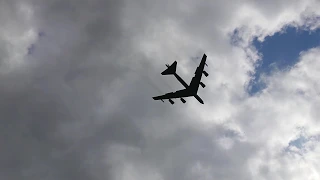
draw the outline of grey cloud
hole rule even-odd
[[[1,164],[1,175],[7,179],[101,179],[109,179],[107,172],[103,177],[98,173],[108,171],[108,166],[99,160],[102,153],[99,147],[113,135],[116,141],[124,141],[118,124],[115,117],[109,116],[103,118],[114,120],[104,129],[107,133],[98,133],[94,125],[96,120],[95,109],[101,102],[100,92],[103,87],[108,87],[116,78],[120,78],[127,70],[119,66],[114,61],[115,54],[111,52],[121,41],[121,29],[120,25],[121,1],[29,1],[35,11],[34,27],[46,34],[36,42],[36,48],[32,55],[25,57],[26,65],[2,76],[0,85],[1,97],[1,148],[0,152]],[[94,153],[94,166],[87,162],[90,153]],[[65,125],[69,128],[67,133],[60,133]],[[76,126],[80,126],[81,134]],[[96,172],[91,169],[101,169]],[[119,116],[120,121],[125,118]],[[20,3],[18,0],[12,3]],[[127,123],[123,122],[125,128]]]
[[[159,169],[164,179],[187,179],[202,178],[205,174],[194,172],[191,169],[198,163],[203,164],[201,165],[210,169],[208,173],[214,178],[231,179],[238,177],[238,179],[250,179],[250,176],[247,171],[245,161],[252,156],[251,152],[255,149],[249,144],[236,142],[231,151],[226,151],[220,147],[215,143],[215,139],[219,137],[215,130],[211,128],[211,133],[206,133],[199,131],[195,131],[190,128],[183,128],[178,130],[169,137],[147,142],[147,148],[142,150],[141,154],[122,153],[125,157],[132,157],[145,161],[148,166]]]
[[[111,179],[110,172],[111,166],[108,161],[111,157],[107,153],[106,160],[103,160],[106,148],[113,144],[122,144],[139,148],[145,147],[147,141],[142,128],[148,128],[150,124],[144,124],[153,116],[149,113],[156,111],[150,100],[146,100],[146,93],[150,98],[155,92],[155,84],[151,81],[145,85],[139,81],[135,85],[129,82],[134,79],[126,79],[128,74],[133,71],[135,67],[128,67],[122,62],[129,61],[134,61],[140,58],[142,62],[146,61],[144,56],[140,55],[131,60],[127,60],[130,56],[132,43],[127,37],[121,26],[121,10],[123,1],[58,1],[28,1],[34,9],[34,27],[45,34],[37,39],[33,53],[25,57],[26,64],[1,77],[0,89],[1,93],[1,141],[4,147],[0,152],[1,164],[1,175],[7,179],[106,179]],[[119,100],[119,104],[104,105],[103,95],[115,96]],[[112,86],[117,86],[117,80],[121,81],[119,90],[115,93],[111,92]],[[164,126],[169,127],[175,120],[169,119],[162,122]],[[170,111],[170,107],[165,107],[163,112],[155,114],[161,116]],[[96,111],[103,108],[111,112],[101,115]],[[147,75],[151,73],[154,67],[146,64],[150,69]],[[139,70],[135,73],[139,75],[143,71]],[[126,90],[130,90],[129,96]],[[176,114],[175,119],[180,118]]]
[[[150,98],[157,93],[157,85],[154,81],[161,83],[160,70],[153,66],[149,59],[142,54],[132,57],[134,42],[130,36],[140,32],[124,29],[121,24],[123,1],[107,1],[97,0],[91,1],[53,0],[45,1],[29,0],[34,10],[34,27],[45,34],[34,43],[36,48],[32,54],[25,58],[26,65],[6,75],[1,77],[0,92],[1,119],[1,141],[4,145],[0,152],[1,164],[1,175],[7,179],[78,179],[112,179],[112,174],[121,174],[121,170],[114,169],[115,164],[111,160],[113,156],[126,156],[125,152],[106,153],[106,150],[116,144],[121,144],[125,147],[134,147],[141,150],[143,155],[135,158],[137,162],[142,161],[144,165],[154,167],[166,179],[183,179],[193,177],[188,175],[188,171],[195,161],[199,161],[212,167],[212,172],[218,176],[227,176],[227,171],[221,172],[219,166],[229,169],[231,162],[225,164],[225,154],[211,140],[211,136],[195,130],[192,126],[192,119],[183,114],[183,106],[171,106],[155,103]],[[147,19],[141,19],[140,29],[143,29]],[[138,65],[128,67],[125,63],[131,64],[136,60]],[[104,95],[112,97],[106,102],[102,101]],[[99,114],[96,109],[103,109],[107,112]],[[118,101],[113,104],[109,102],[113,97]],[[112,92],[113,86],[117,86],[116,92]],[[176,88],[180,84],[175,83],[172,88]],[[212,152],[216,153],[213,157],[209,158]],[[238,162],[244,161],[246,154]],[[167,91],[159,87],[158,91]],[[240,147],[241,151],[245,151],[245,147]]]
[[[224,6],[221,0],[214,4],[191,6],[191,13],[184,12],[181,4],[173,1],[161,2],[149,1],[87,0],[27,0],[34,10],[34,19],[31,26],[45,34],[37,39],[33,53],[25,57],[25,64],[11,72],[0,77],[0,112],[1,116],[0,137],[1,146],[0,153],[0,177],[7,179],[84,179],[98,180],[103,179],[113,179],[124,174],[125,169],[118,164],[132,164],[135,169],[141,164],[145,167],[139,176],[144,179],[149,167],[157,172],[165,179],[193,179],[201,178],[205,168],[216,179],[253,179],[247,169],[247,161],[258,148],[248,142],[240,142],[239,132],[220,126],[203,128],[193,114],[185,114],[185,109],[193,105],[177,102],[174,107],[167,103],[155,102],[150,97],[181,87],[174,78],[159,76],[164,67],[154,65],[167,63],[173,59],[150,58],[135,49],[141,43],[134,38],[147,36],[145,29],[151,24],[159,24],[169,18],[174,19],[190,36],[200,41],[209,38],[213,41],[224,42],[223,36],[217,36],[219,29],[215,24],[224,25],[228,18],[223,15],[225,9],[237,7],[237,3],[231,3],[233,7]],[[226,136],[233,139],[233,148],[225,151],[216,140]],[[223,44],[218,47],[218,52],[225,52],[229,44]],[[196,172],[192,172],[192,167],[198,163],[202,166]],[[206,16],[211,10],[215,16]],[[21,1],[6,1],[17,3]],[[196,54],[201,50],[195,49]],[[224,98],[218,97],[216,101]],[[23,21],[17,18],[17,22]],[[208,9],[213,6],[214,10]]]

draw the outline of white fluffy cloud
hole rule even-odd
[[[249,96],[245,90],[259,56],[250,43],[254,36],[263,38],[281,30],[284,26],[291,25],[312,29],[318,26],[316,16],[320,14],[318,1],[230,1],[216,0],[211,2],[205,1],[109,1],[96,0],[90,1],[57,0],[41,1],[34,0],[22,1],[2,1],[0,22],[5,25],[0,27],[1,61],[11,64],[21,61],[19,68],[13,68],[1,77],[1,113],[4,119],[1,123],[1,140],[6,146],[0,150],[1,168],[0,177],[7,179],[44,179],[121,179],[125,180],[138,179],[164,180],[177,179],[319,179],[319,130],[318,111],[319,107],[320,49],[316,48],[301,53],[300,61],[290,70],[275,73],[265,79],[268,88],[256,96]],[[208,86],[198,92],[205,102],[203,106],[191,97],[185,105],[177,101],[174,105],[153,101],[151,97],[169,91],[174,91],[182,87],[173,77],[159,75],[165,68],[164,64],[178,60],[178,72],[186,81],[190,80],[199,60],[192,61],[190,57],[201,56],[203,52],[208,55],[208,77],[202,80]],[[231,43],[231,34],[238,29],[237,46]],[[298,148],[293,142],[302,136],[306,139]],[[27,48],[34,44],[33,54],[27,55]],[[44,37],[36,38],[38,32],[44,32]],[[5,65],[1,64],[1,69],[7,70]]]

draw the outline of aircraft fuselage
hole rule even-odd
[[[174,75],[177,79],[185,88],[190,90],[192,95],[190,96],[194,96],[201,104],[204,104],[203,100],[197,95],[197,90],[193,90],[178,74],[174,73]]]
[[[181,84],[186,88],[190,87],[188,85],[178,74],[174,73],[174,75]]]
[[[210,75],[208,73],[204,71],[204,66],[207,65],[206,62],[206,58],[208,57],[204,53],[200,63],[195,72],[195,74],[190,83],[191,84],[188,84],[176,73],[177,61],[174,61],[171,65],[167,64],[166,65],[167,69],[160,73],[163,75],[174,75],[179,82],[186,88],[175,92],[166,93],[166,94],[158,96],[153,97],[154,100],[158,100],[169,99],[170,103],[173,104],[171,99],[174,98],[180,98],[180,99],[183,103],[187,102],[182,98],[184,97],[188,97],[193,96],[202,104],[204,104],[203,100],[197,95],[200,84],[203,88],[205,88],[205,84],[201,82],[202,73],[206,76]]]

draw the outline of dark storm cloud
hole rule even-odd
[[[108,179],[108,167],[99,159],[102,154],[101,145],[109,141],[136,141],[127,139],[122,133],[125,129],[128,137],[140,136],[135,134],[134,126],[125,128],[131,124],[122,116],[107,116],[102,118],[107,122],[111,121],[101,131],[94,125],[97,119],[95,110],[101,103],[101,89],[105,86],[107,91],[110,84],[125,73],[125,69],[114,63],[117,55],[114,50],[122,43],[120,21],[122,1],[106,1],[102,0],[86,1],[59,0],[39,1],[28,1],[34,9],[34,28],[46,34],[35,42],[36,49],[25,59],[28,63],[16,70],[2,76],[0,85],[1,143],[0,157],[1,161],[1,176],[5,179],[42,179],[46,178],[53,179]],[[11,7],[8,1],[5,6]],[[93,159],[93,165],[88,162]],[[16,4],[21,3],[14,0]]]
[[[224,163],[224,153],[212,139],[214,135],[204,133],[192,127],[194,119],[185,115],[182,102],[173,107],[166,104],[162,106],[152,101],[151,97],[160,93],[180,87],[172,78],[172,89],[157,89],[162,78],[170,79],[170,77],[160,77],[160,69],[153,66],[150,62],[154,60],[139,53],[133,57],[135,43],[128,37],[143,29],[145,21],[151,21],[144,13],[132,12],[132,16],[139,22],[138,28],[133,30],[124,29],[122,25],[123,1],[111,1],[95,0],[91,1],[61,0],[42,1],[38,0],[28,0],[34,10],[34,16],[33,27],[44,35],[38,38],[34,45],[35,51],[24,59],[27,63],[23,66],[1,77],[0,92],[0,112],[2,116],[1,125],[1,143],[5,144],[0,153],[2,176],[7,179],[75,179],[79,180],[86,179],[98,180],[103,179],[112,179],[114,174],[120,174],[124,171],[113,168],[117,164],[112,161],[113,156],[125,156],[124,163],[130,158],[154,168],[166,179],[191,179],[194,175],[188,172],[195,162],[200,162],[212,168],[212,172],[222,176],[227,176],[227,172],[221,172],[220,166],[228,170],[231,162]],[[139,149],[144,154],[140,156],[128,156],[123,152],[106,153],[108,149],[118,144]],[[237,163],[241,164],[249,154],[244,154]],[[151,6],[155,9],[166,9],[163,3],[160,7]],[[245,152],[246,148],[239,145],[240,150]],[[212,152],[216,153],[213,157],[209,157]],[[154,17],[161,19],[159,14]]]
[[[183,120],[177,120],[183,117],[181,112],[172,113],[171,118],[161,118],[173,109],[168,106],[164,106],[162,111],[153,107],[155,102],[145,99],[160,93],[154,81],[161,76],[153,76],[154,68],[143,55],[132,56],[133,51],[131,46],[135,44],[127,38],[130,31],[124,30],[121,25],[122,7],[122,1],[107,1],[97,0],[91,1],[53,0],[45,1],[29,0],[34,10],[34,19],[32,26],[41,33],[34,45],[33,52],[24,58],[25,64],[11,72],[1,77],[0,92],[0,112],[2,116],[1,123],[1,143],[3,147],[0,154],[1,164],[1,176],[7,179],[78,179],[111,179],[110,172],[112,164],[109,160],[113,154],[106,154],[105,150],[115,144],[122,144],[126,147],[135,147],[139,149],[148,149],[148,142],[153,141],[153,137],[147,138],[146,134],[154,131],[154,136],[161,135],[167,130],[179,128]],[[157,162],[162,158],[156,150],[156,157],[145,163]],[[124,63],[132,63],[129,61],[139,61],[138,65],[129,67]],[[100,109],[105,109],[106,113],[98,113]],[[160,117],[156,121],[153,117]],[[113,173],[122,173],[115,170]]]
[[[24,30],[24,21],[21,14],[15,14],[19,4],[23,2],[30,5],[34,11],[32,21],[28,21],[40,36],[25,48],[26,55],[29,47],[34,46],[33,52],[25,57],[21,66],[0,76],[0,112],[1,116],[0,133],[0,178],[9,180],[24,179],[101,180],[137,177],[144,179],[154,172],[165,180],[200,179],[206,176],[210,179],[257,179],[250,176],[248,159],[255,158],[260,147],[250,141],[243,141],[240,132],[218,124],[233,117],[236,122],[239,117],[229,114],[229,110],[235,108],[224,95],[228,96],[233,94],[221,88],[216,92],[209,88],[201,92],[206,101],[202,112],[192,104],[197,100],[190,98],[184,105],[177,98],[175,105],[153,101],[151,97],[163,93],[176,90],[183,87],[173,77],[161,76],[165,64],[177,57],[182,59],[200,52],[199,47],[209,43],[208,52],[220,54],[218,59],[210,56],[210,64],[216,68],[206,83],[220,82],[226,81],[230,84],[243,84],[236,77],[241,76],[236,63],[220,63],[230,58],[241,59],[229,46],[222,31],[233,17],[231,12],[236,12],[237,2],[225,5],[223,1],[203,3],[164,1],[80,0],[40,0],[12,1],[6,0],[0,7],[16,24],[17,34]],[[1,58],[12,56],[5,43],[0,44]],[[230,140],[232,148],[225,148],[219,141],[224,138]],[[0,21],[7,22],[7,19],[0,15]],[[242,114],[253,114],[250,109]],[[231,79],[219,75],[228,76],[228,71]],[[186,38],[191,41],[179,41]],[[201,118],[206,116],[205,121]]]

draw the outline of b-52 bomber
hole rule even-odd
[[[189,86],[178,74],[177,76],[176,69],[177,63],[175,60],[172,65],[170,65],[166,64],[167,68],[167,69],[160,74],[165,75],[174,75],[177,79],[185,88],[186,89],[179,90],[175,92],[171,92],[166,94],[154,97],[152,98],[155,100],[160,100],[164,103],[163,99],[169,99],[169,101],[173,106],[174,102],[172,99],[176,98],[180,98],[180,100],[184,103],[186,103],[186,100],[182,98],[184,97],[188,97],[192,96],[196,98],[201,104],[204,104],[203,100],[197,95],[198,89],[200,84],[204,89],[205,85],[205,84],[201,82],[201,78],[203,73],[206,77],[209,75],[205,70],[204,72],[204,65],[208,66],[206,63],[206,58],[207,58],[206,54],[204,54],[200,63],[195,72],[195,76],[192,79]]]

